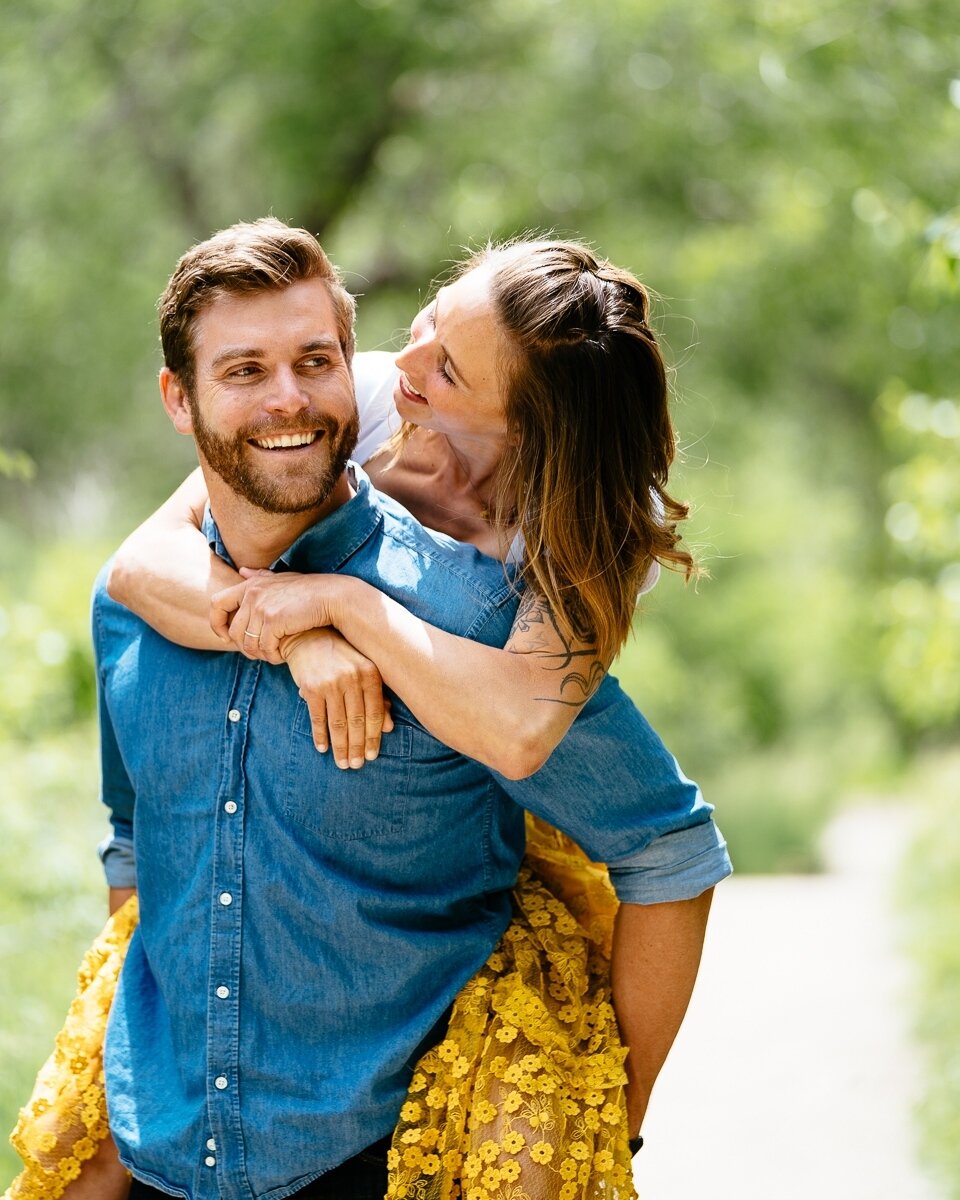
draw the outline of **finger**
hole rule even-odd
[[[258,645],[259,651],[259,657],[278,666],[283,660],[280,650],[280,643],[282,638],[286,634],[273,632],[278,626],[266,622],[261,628]]]
[[[344,702],[347,724],[348,754],[349,764],[352,769],[362,768],[365,761],[365,738],[368,732],[366,719],[365,692],[360,679],[358,679],[348,686],[344,694]],[[377,742],[379,747],[379,732]]]
[[[384,715],[382,733],[392,732],[396,728],[392,714],[392,705],[389,697],[383,696]]]
[[[337,766],[342,769],[349,769],[348,738],[348,729],[343,696],[329,698],[327,705],[327,724],[332,752]]]
[[[326,705],[324,697],[313,694],[306,695],[302,690],[300,694],[307,704],[310,717],[314,744],[319,753],[325,753],[329,748]]]
[[[261,619],[252,612],[249,597],[245,594],[230,623],[229,630],[230,637],[241,653],[251,660],[259,657],[258,645],[261,632]]]
[[[210,623],[214,631],[225,640],[229,640],[230,636],[229,629],[233,615],[241,605],[243,599],[244,585],[235,585],[214,594],[211,598]]]
[[[267,576],[275,574],[271,570],[266,568],[260,569],[255,569],[244,567],[239,567],[239,574],[245,579],[252,578],[258,576]]]
[[[365,737],[363,751],[366,761],[373,761],[378,757],[380,750],[381,736],[384,729],[385,713],[384,700],[381,680],[378,672],[372,671],[363,679],[363,695],[365,722]]]

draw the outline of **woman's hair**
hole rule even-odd
[[[599,258],[583,244],[552,240],[525,240],[485,248],[457,267],[457,278],[480,266],[490,271],[491,291],[506,350],[499,368],[509,443],[499,466],[495,487],[494,519],[499,528],[518,527],[526,547],[522,570],[525,585],[546,597],[564,634],[593,642],[602,661],[610,662],[627,638],[640,588],[654,560],[691,576],[697,569],[690,554],[680,546],[676,526],[689,510],[665,491],[676,447],[668,406],[667,370],[649,319],[649,292],[632,274]]]

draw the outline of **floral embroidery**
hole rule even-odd
[[[137,899],[134,895],[109,920],[104,929],[87,952],[78,972],[78,990],[55,1042],[55,1050],[40,1071],[31,1098],[22,1111],[10,1140],[24,1161],[24,1169],[6,1191],[4,1200],[58,1200],[69,1183],[80,1176],[84,1162],[93,1157],[108,1130],[102,1068],[102,1050],[106,1021],[121,966],[138,917]]]

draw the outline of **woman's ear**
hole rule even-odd
[[[178,376],[164,366],[159,373],[159,384],[163,405],[177,432],[186,435],[191,435],[193,431],[192,412],[185,392]]]

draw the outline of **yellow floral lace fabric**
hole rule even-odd
[[[103,1075],[102,1053],[106,1023],[122,963],[138,917],[137,899],[133,895],[111,918],[85,955],[78,973],[78,992],[70,1006],[64,1026],[56,1038],[54,1051],[41,1069],[28,1104],[23,1109],[10,1140],[24,1161],[24,1169],[4,1194],[4,1200],[59,1200],[68,1184],[79,1176],[84,1162],[93,1157],[108,1131]]]
[[[576,845],[558,831],[529,816],[527,854],[514,894],[515,916],[495,952],[461,992],[454,1005],[446,1038],[417,1064],[388,1155],[390,1200],[634,1200],[624,1098],[626,1050],[621,1045],[610,994],[609,955],[617,903],[604,868],[590,863]],[[103,1083],[102,1049],[107,1017],[126,948],[138,918],[135,896],[112,917],[80,966],[78,994],[11,1139],[26,1165],[2,1200],[58,1200],[108,1131]]]
[[[617,903],[604,869],[588,861],[576,845],[559,832],[528,816],[527,856],[514,893],[515,916],[496,951],[456,998],[446,1039],[418,1062],[388,1155],[390,1200],[634,1200],[624,1095],[626,1052],[621,1043],[610,996],[609,955]]]

